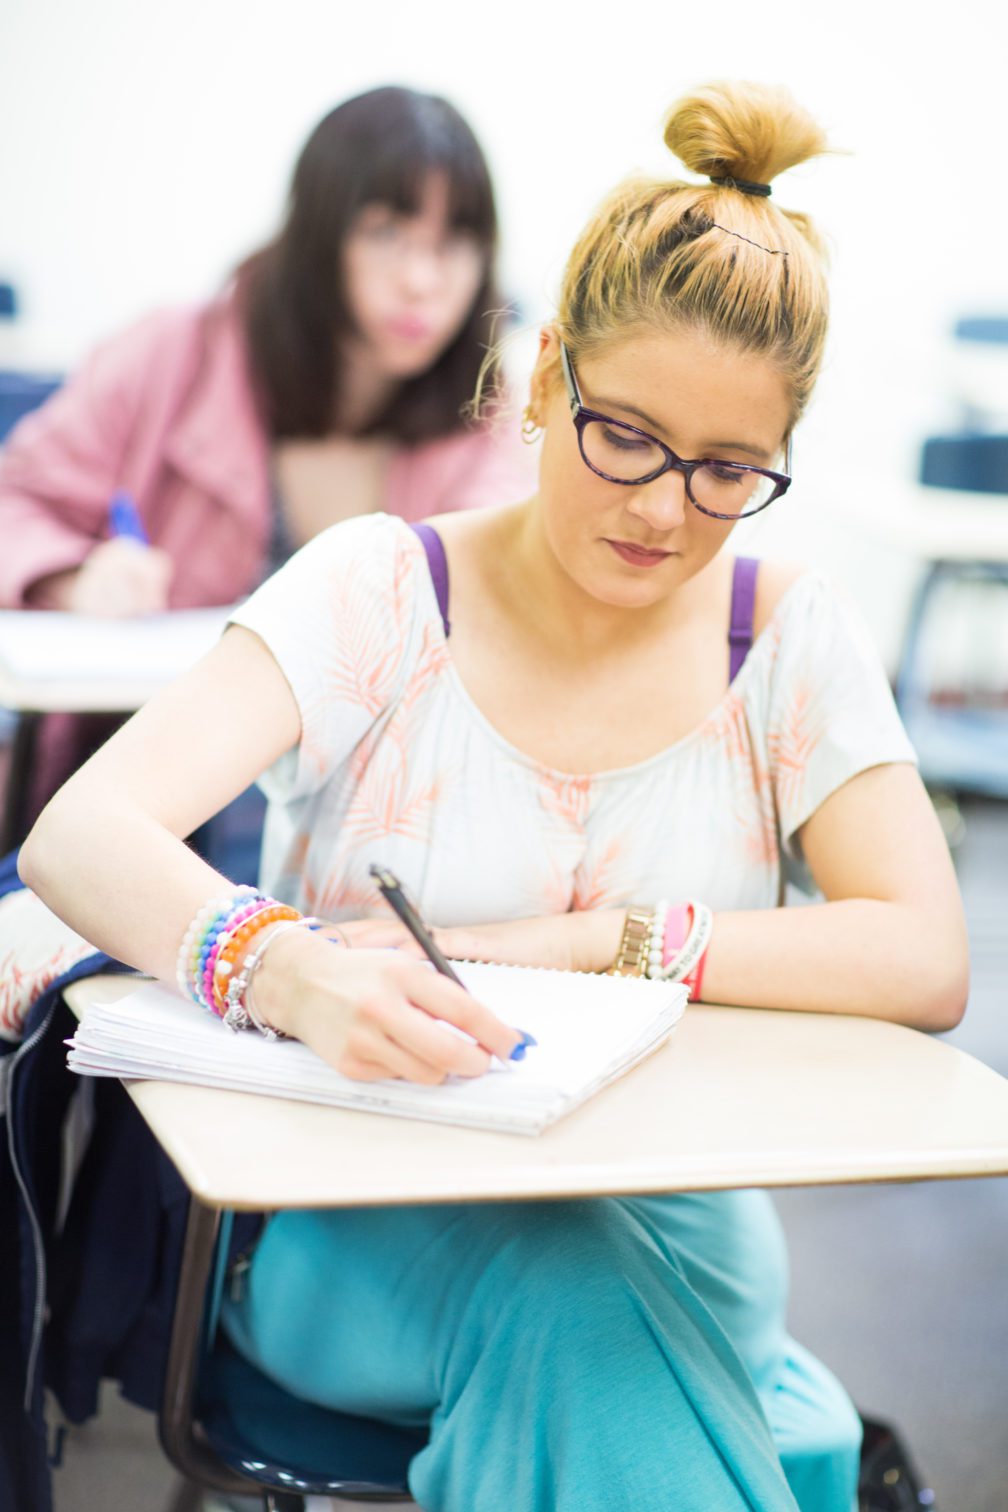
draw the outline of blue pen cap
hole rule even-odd
[[[145,545],[149,544],[149,540],[132,495],[126,490],[118,490],[113,494],[109,504],[109,527],[111,536],[129,538]]]

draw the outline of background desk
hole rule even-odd
[[[132,715],[163,685],[163,681],[149,678],[120,680],[75,678],[34,680],[13,675],[0,666],[0,707],[13,713],[16,719],[0,825],[0,854],[5,854],[20,844],[26,835],[28,792],[36,748],[39,721],[47,713]]]
[[[126,1082],[140,1112],[198,1200],[211,1207],[265,1209],[681,1191],[1008,1174],[1008,1080],[942,1041],[899,1026],[861,1018],[693,1006],[668,1044],[637,1068],[536,1138],[485,1132],[165,1082]],[[83,980],[66,993],[75,1014],[92,1001],[111,1001],[132,990],[130,978]]]
[[[230,609],[224,608],[173,612],[134,622],[34,611],[0,611],[0,707],[14,713],[16,722],[0,836],[0,854],[21,843],[26,829],[26,804],[39,720],[45,713],[129,715],[210,649],[222,631]],[[39,664],[39,657],[24,658],[23,641],[29,634],[44,647],[41,672],[18,670]],[[10,664],[4,658],[5,645],[11,657],[16,646],[23,653]],[[36,618],[43,635],[36,635],[33,628]]]
[[[148,682],[132,683],[85,682],[71,679],[36,682],[11,675],[0,668],[0,707],[16,716],[0,822],[0,854],[5,854],[22,843],[28,828],[28,794],[37,745],[39,722],[46,713],[132,715],[160,685]]]

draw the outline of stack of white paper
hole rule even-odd
[[[161,984],[148,985],[116,1003],[88,1008],[71,1043],[68,1065],[82,1074],[188,1082],[488,1129],[535,1134],[637,1063],[668,1038],[683,1012],[687,996],[685,987],[645,980],[466,962],[457,968],[468,989],[504,1021],[531,1032],[538,1042],[521,1062],[496,1065],[480,1079],[456,1079],[435,1088],[394,1080],[369,1084],[344,1077],[299,1042],[267,1040],[254,1033],[231,1033],[221,1022]]]

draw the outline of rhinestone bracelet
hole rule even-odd
[[[223,1023],[233,1031],[253,1028],[268,1039],[275,1040],[288,1037],[266,1023],[255,1011],[251,989],[253,976],[260,967],[270,944],[284,933],[294,929],[311,928],[320,922],[315,917],[299,917],[295,919],[285,919],[270,929],[254,948],[245,955],[239,970],[229,981],[224,1000]]]

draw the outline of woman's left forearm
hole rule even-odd
[[[848,899],[804,906],[717,914],[702,981],[702,997],[705,1002],[821,1012],[845,1012],[886,1019],[929,1030],[945,1030],[958,1023],[965,1006],[968,983],[968,952],[961,918],[938,919],[912,905],[869,899]]]

